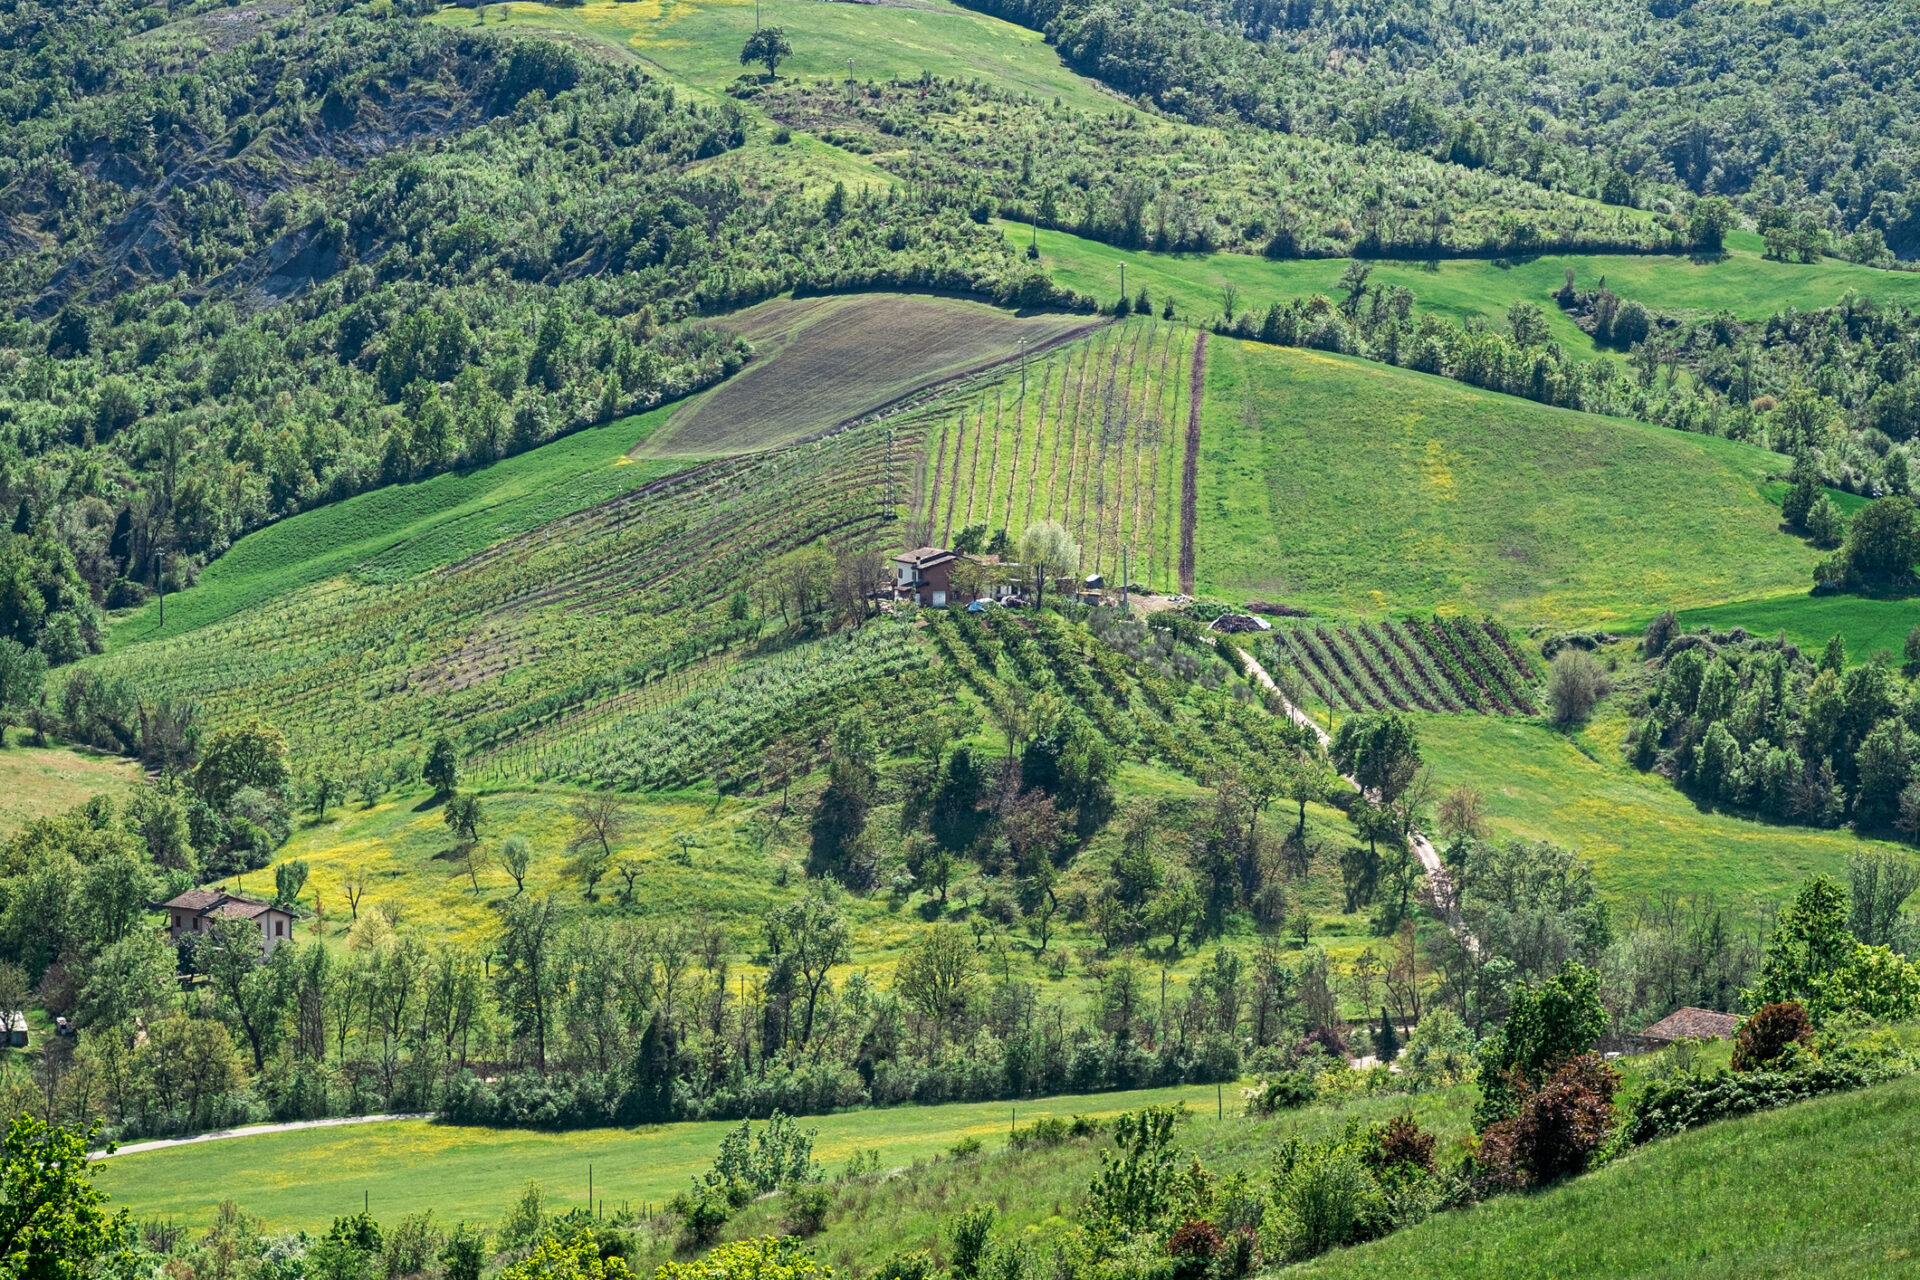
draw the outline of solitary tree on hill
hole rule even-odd
[[[793,50],[781,27],[764,27],[754,32],[746,41],[740,55],[740,62],[743,66],[758,62],[765,66],[767,78],[771,79],[776,73],[779,62],[792,55]]]

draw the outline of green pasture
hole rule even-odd
[[[1677,1276],[1709,1280],[1763,1277],[1894,1277],[1920,1274],[1920,1201],[1912,1194],[1920,1176],[1920,1080],[1910,1077],[1859,1093],[1835,1096],[1717,1124],[1641,1148],[1592,1173],[1539,1194],[1503,1196],[1464,1211],[1448,1213],[1369,1245],[1335,1253],[1287,1273],[1317,1278],[1397,1276],[1415,1280],[1497,1280]]]
[[[569,6],[517,1],[489,6],[487,24],[539,27],[623,49],[679,82],[709,93],[720,93],[744,73],[759,74],[759,68],[742,68],[738,52],[757,24],[782,27],[795,52],[779,69],[784,77],[843,79],[850,73],[857,79],[931,76],[986,79],[1007,88],[1090,110],[1111,110],[1121,101],[1066,69],[1039,33],[937,0],[890,4],[825,4],[809,0],[724,0],[596,0]],[[474,10],[449,6],[437,20],[455,26],[475,23]]]
[[[135,1216],[205,1224],[221,1201],[231,1199],[277,1228],[315,1230],[366,1203],[382,1221],[430,1209],[443,1221],[497,1221],[530,1178],[541,1183],[557,1212],[586,1204],[588,1165],[592,1166],[595,1198],[608,1204],[662,1205],[710,1165],[729,1122],[689,1122],[634,1129],[605,1129],[558,1133],[459,1126],[409,1120],[263,1134],[114,1157],[96,1165],[96,1184]],[[814,1153],[830,1170],[858,1152],[878,1150],[884,1165],[897,1166],[933,1156],[969,1136],[991,1144],[1015,1121],[1079,1114],[1107,1117],[1148,1104],[1182,1102],[1214,1119],[1217,1091],[1210,1085],[1005,1102],[863,1110],[803,1120],[819,1131]]]
[[[509,538],[629,490],[685,465],[681,462],[635,463],[624,455],[668,418],[669,406],[640,415],[581,430],[535,449],[485,466],[376,490],[298,515],[244,537],[205,569],[194,587],[165,599],[165,629],[159,625],[160,602],[154,601],[113,621],[111,648],[187,633],[225,619],[303,586],[348,574],[371,580],[396,580],[453,562]]]
[[[1692,630],[1706,624],[1719,631],[1739,626],[1754,634],[1769,636],[1784,632],[1789,640],[1805,649],[1822,650],[1830,637],[1839,633],[1844,639],[1850,661],[1865,661],[1883,649],[1900,661],[1908,631],[1920,622],[1920,598],[1886,599],[1849,595],[1815,596],[1803,591],[1790,595],[1732,602],[1708,608],[1675,610],[1682,627]],[[1654,614],[1636,613],[1620,629],[1633,632],[1643,630]]]
[[[1788,304],[1801,309],[1830,306],[1849,290],[1920,308],[1920,273],[1885,272],[1827,258],[1815,264],[1790,264],[1762,258],[1757,237],[1735,234],[1725,255],[1712,260],[1673,255],[1545,255],[1524,259],[1451,259],[1430,263],[1388,260],[1374,262],[1372,282],[1411,288],[1418,308],[1460,322],[1474,316],[1498,324],[1514,300],[1530,300],[1543,307],[1555,337],[1571,350],[1597,353],[1601,350],[1560,311],[1551,298],[1570,267],[1580,290],[1595,288],[1603,276],[1612,290],[1661,311],[1707,315],[1726,310],[1744,320],[1762,320]],[[1130,297],[1146,287],[1157,305],[1171,293],[1182,316],[1203,321],[1220,313],[1224,286],[1237,288],[1240,308],[1264,308],[1276,299],[1320,293],[1335,297],[1348,259],[1273,261],[1240,254],[1173,254],[1125,250],[1060,231],[1039,230],[1011,222],[1003,224],[1007,236],[1022,246],[1037,241],[1045,265],[1058,283],[1108,302],[1118,296],[1122,263]]]
[[[0,840],[7,839],[32,819],[63,813],[102,793],[120,800],[142,776],[136,762],[86,749],[29,746],[27,731],[0,728]]]
[[[1779,513],[1760,488],[1786,461],[1754,446],[1558,409],[1355,358],[1215,337],[1209,344],[1197,528],[1197,589],[1230,597],[1287,600],[1338,613],[1376,616],[1409,609],[1494,614],[1511,623],[1569,625],[1620,616],[1652,602],[1688,608],[1804,589],[1820,553],[1779,529]]]
[[[1635,769],[1620,750],[1632,722],[1614,703],[1605,703],[1590,726],[1569,738],[1537,721],[1431,715],[1417,716],[1421,750],[1443,788],[1466,782],[1485,792],[1495,837],[1547,840],[1574,849],[1593,861],[1602,891],[1623,907],[1666,891],[1716,894],[1739,916],[1787,895],[1813,872],[1843,874],[1848,854],[1880,845],[1845,832],[1772,824],[1703,809],[1663,777]]]

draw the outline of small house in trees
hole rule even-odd
[[[181,894],[161,906],[169,915],[167,930],[171,941],[178,944],[184,937],[208,933],[219,918],[256,921],[261,931],[262,956],[269,956],[275,947],[291,936],[293,920],[290,912],[279,906],[219,890],[195,889]]]
[[[24,1011],[13,1011],[0,1016],[5,1017],[4,1038],[1,1042],[7,1047],[20,1048],[29,1047],[29,1025]]]
[[[963,558],[954,551],[931,547],[923,547],[894,557],[896,594],[928,607],[946,607],[952,592],[951,576],[954,566]]]

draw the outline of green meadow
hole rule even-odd
[[[682,84],[717,95],[744,73],[758,73],[739,64],[738,51],[757,24],[782,27],[795,51],[780,71],[788,77],[883,79],[921,76],[977,78],[1088,110],[1111,110],[1120,100],[1065,68],[1040,34],[939,0],[902,4],[825,4],[804,0],[595,0],[583,4],[561,5],[516,0],[488,7],[488,25],[534,26],[621,49]],[[449,7],[438,19],[450,25],[470,25],[476,20],[472,9]]]
[[[595,1198],[608,1204],[661,1205],[709,1167],[728,1122],[688,1122],[636,1129],[605,1129],[560,1133],[468,1127],[409,1120],[263,1134],[114,1157],[95,1166],[97,1185],[138,1218],[172,1218],[193,1224],[210,1221],[219,1202],[230,1199],[279,1228],[319,1230],[338,1214],[357,1211],[364,1202],[384,1222],[431,1208],[442,1221],[496,1221],[529,1179],[540,1181],[558,1211],[587,1204],[588,1167],[592,1166]],[[1213,1122],[1217,1095],[1213,1085],[1003,1102],[870,1110],[808,1118],[802,1124],[819,1130],[814,1153],[830,1169],[867,1150],[876,1150],[889,1168],[934,1156],[969,1136],[988,1143],[1005,1134],[1011,1123],[1078,1114],[1107,1117],[1148,1104],[1183,1102]],[[1229,1116],[1240,1107],[1233,1085],[1225,1087]]]
[[[315,509],[246,536],[204,570],[194,588],[165,600],[165,628],[159,624],[160,602],[156,600],[113,621],[110,648],[186,633],[225,619],[306,585],[349,574],[369,580],[391,581],[445,565],[524,532],[627,491],[687,464],[676,461],[636,462],[625,455],[668,418],[670,405],[640,415],[577,431],[538,448],[483,467],[441,474],[420,482],[386,487]]]
[[[1546,255],[1523,259],[1451,259],[1428,263],[1383,260],[1373,263],[1372,282],[1411,288],[1418,308],[1458,322],[1475,317],[1498,324],[1514,300],[1531,300],[1544,308],[1555,337],[1573,351],[1601,351],[1551,301],[1570,268],[1579,289],[1592,289],[1604,278],[1609,289],[1661,311],[1706,315],[1725,310],[1744,320],[1760,320],[1789,305],[1803,309],[1831,305],[1849,290],[1920,308],[1920,273],[1886,272],[1829,259],[1813,264],[1789,264],[1763,258],[1757,235],[1734,233],[1727,254],[1714,260],[1662,255]],[[1273,261],[1240,254],[1173,254],[1125,250],[1065,233],[1005,222],[1005,233],[1018,244],[1037,243],[1044,263],[1059,283],[1108,302],[1118,295],[1123,263],[1129,295],[1145,287],[1157,303],[1171,293],[1182,316],[1201,321],[1220,313],[1222,288],[1236,287],[1241,307],[1263,307],[1280,298],[1320,293],[1335,297],[1348,259]]]
[[[1771,824],[1701,808],[1663,777],[1635,769],[1620,749],[1632,722],[1615,701],[1602,703],[1596,719],[1574,736],[1563,735],[1541,722],[1483,717],[1424,715],[1416,717],[1422,754],[1442,788],[1464,782],[1484,790],[1495,837],[1546,840],[1574,849],[1594,862],[1599,887],[1618,904],[1625,907],[1665,891],[1717,894],[1739,918],[1790,894],[1804,877],[1817,871],[1843,875],[1848,855],[1869,848],[1896,848],[1840,832]]]
[[[1351,357],[1217,338],[1209,344],[1198,507],[1198,590],[1233,597],[1263,596],[1347,614],[1381,615],[1410,609],[1493,614],[1512,624],[1574,625],[1621,615],[1652,600],[1688,608],[1805,589],[1819,553],[1779,529],[1779,512],[1760,489],[1786,460],[1753,446],[1616,419],[1562,410]]]
[[[1737,601],[1707,608],[1675,610],[1682,626],[1690,630],[1706,624],[1719,631],[1738,626],[1752,633],[1770,636],[1783,631],[1792,642],[1808,649],[1821,649],[1835,633],[1843,637],[1850,661],[1865,661],[1881,650],[1900,660],[1908,632],[1920,622],[1920,598],[1886,599],[1846,595],[1817,597],[1803,591],[1773,598]],[[1641,630],[1653,615],[1636,611],[1627,627]]]

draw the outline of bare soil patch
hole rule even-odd
[[[754,344],[757,356],[740,374],[689,402],[634,452],[635,457],[715,457],[751,452],[829,431],[908,400],[936,386],[1018,358],[1023,346],[1029,355],[1093,329],[1100,321],[1088,316],[1048,314],[1024,316],[979,302],[937,296],[878,293],[770,301],[719,321]]]

